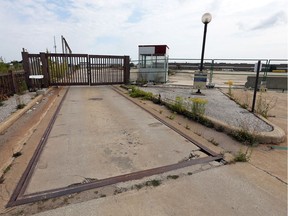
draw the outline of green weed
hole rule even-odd
[[[248,162],[250,159],[252,152],[251,150],[249,153],[249,148],[247,148],[246,152],[244,152],[241,150],[240,150],[235,154],[234,161],[237,162]]]
[[[179,178],[179,176],[177,175],[169,175],[168,174],[167,179],[173,179],[174,180]]]

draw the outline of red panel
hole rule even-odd
[[[164,45],[156,45],[155,48],[155,55],[165,55],[166,53],[166,47],[168,46]]]

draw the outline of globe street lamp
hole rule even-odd
[[[203,36],[202,51],[201,57],[200,70],[200,74],[202,74],[203,66],[204,57],[205,45],[206,39],[207,25],[210,21],[211,23],[212,17],[210,13],[204,13],[202,17],[202,21],[204,25],[204,32]],[[198,91],[195,93],[201,93],[199,88]]]
[[[202,48],[201,61],[200,68],[200,72],[202,72],[203,68],[204,55],[205,47],[206,37],[207,29],[207,25],[210,21],[211,23],[212,17],[210,13],[205,13],[205,15],[204,13],[202,17],[202,21],[204,24],[204,32],[203,39]]]

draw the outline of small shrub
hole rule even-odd
[[[192,101],[192,105],[191,110],[193,115],[198,116],[203,116],[205,112],[205,105],[207,104],[207,100],[200,98],[191,98],[190,100]]]
[[[4,105],[3,101],[1,99],[0,102],[0,107]]]

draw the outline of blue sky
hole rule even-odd
[[[170,57],[181,58],[200,58],[204,25],[201,21],[201,16],[206,12],[210,12],[213,18],[208,27],[205,58],[288,58],[288,27],[287,20],[288,14],[287,10],[288,6],[287,0],[171,0],[66,0],[0,0],[0,23],[1,27],[0,40],[0,54],[6,61],[21,60],[21,51],[23,47],[31,53],[38,53],[46,50],[53,51],[54,41],[54,36],[56,37],[57,51],[61,53],[61,34],[65,37],[74,53],[130,55],[133,60],[138,58],[138,45],[153,44],[167,44],[170,48]]]

